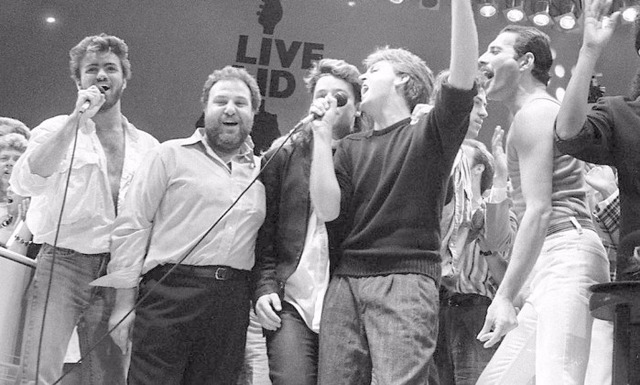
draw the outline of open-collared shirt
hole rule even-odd
[[[265,217],[265,190],[261,182],[256,181],[229,211],[225,212],[258,175],[260,167],[259,158],[254,156],[250,137],[227,165],[210,147],[201,128],[197,129],[190,138],[167,141],[148,153],[131,185],[124,210],[118,218],[112,237],[111,260],[108,266],[108,275],[94,281],[95,285],[129,288],[136,287],[141,276],[158,265],[181,262],[186,265],[222,265],[249,271],[254,265],[254,249],[257,232]],[[211,226],[217,222],[216,226],[210,231]]]
[[[107,159],[95,130],[95,123],[89,119],[78,131],[77,145],[70,178],[57,246],[70,249],[86,254],[95,254],[109,252],[110,236],[116,215],[107,168]],[[34,151],[62,128],[69,116],[61,115],[46,120],[34,129],[27,149],[15,165],[10,180],[13,190],[19,195],[32,197],[30,207],[27,213],[26,222],[34,237],[34,242],[53,244],[65,190],[66,181],[70,165],[72,144],[71,143],[66,155],[53,174],[46,178],[32,173],[29,164]],[[158,146],[158,141],[150,135],[137,129],[122,115],[125,140],[125,151],[123,167],[118,195],[117,212],[121,210],[133,176],[145,154],[152,148]]]

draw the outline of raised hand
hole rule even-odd
[[[610,15],[608,13],[611,7],[612,0],[585,0],[584,15],[583,47],[601,50],[609,41],[615,29],[620,15],[619,10]]]
[[[508,174],[506,153],[505,153],[503,145],[504,130],[500,126],[496,126],[493,134],[491,143],[492,145],[492,153],[495,163],[494,186],[502,188],[507,186]]]

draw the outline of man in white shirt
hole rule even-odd
[[[142,161],[138,175],[134,178],[123,213],[118,217],[112,237],[112,259],[108,267],[109,274],[93,283],[117,288],[116,303],[109,323],[114,326],[122,321],[111,336],[124,353],[128,350],[130,330],[132,339],[131,364],[128,376],[128,384],[235,384],[243,361],[251,293],[249,278],[254,262],[254,248],[258,230],[265,218],[265,193],[263,183],[255,181],[260,169],[259,158],[253,155],[253,146],[249,134],[261,99],[256,80],[243,69],[228,66],[210,75],[204,86],[202,100],[205,116],[205,127],[198,128],[190,138],[167,141],[156,148]],[[136,301],[137,288],[139,298],[135,313],[130,312]]]
[[[60,378],[67,345],[73,330],[77,324],[83,360],[81,367],[83,384],[125,384],[124,358],[108,338],[95,346],[107,330],[107,322],[113,301],[113,289],[91,288],[88,283],[106,273],[109,254],[110,234],[133,175],[144,154],[159,143],[152,136],[136,129],[121,113],[120,100],[131,74],[127,45],[119,38],[103,34],[85,38],[70,51],[70,68],[78,89],[77,98],[73,112],[46,120],[34,129],[26,152],[16,163],[10,181],[12,187],[19,195],[32,197],[32,203],[26,220],[36,243],[42,243],[35,276],[30,289],[22,356],[22,380],[27,383],[50,384]],[[73,142],[77,134],[77,147]]]

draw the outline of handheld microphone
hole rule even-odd
[[[78,112],[81,114],[82,114],[91,107],[91,102],[88,100],[86,100],[82,105],[79,110]],[[104,95],[106,91],[106,90],[103,85],[97,88],[100,92],[100,93]]]
[[[89,100],[86,100],[82,105],[79,110],[78,112],[81,114],[83,114],[91,105],[91,104]]]
[[[332,96],[336,99],[337,103],[337,107],[340,107],[345,106],[348,100],[348,96],[346,93],[342,91],[338,91]],[[310,113],[310,114],[299,122],[296,126],[297,127],[304,125],[305,125],[318,118],[320,117],[313,113]]]

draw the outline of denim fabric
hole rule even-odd
[[[269,378],[269,368],[267,354],[266,340],[263,334],[263,330],[254,311],[251,309],[249,325],[247,329],[245,350],[244,357],[244,362],[241,373],[238,380],[237,385],[271,385],[271,381]]]
[[[130,385],[144,384],[149,385],[202,385],[206,384],[227,385],[236,385],[243,364],[250,304],[249,282],[245,280],[232,280],[222,281],[207,277],[189,276],[190,266],[181,266],[160,282],[161,275],[152,270],[144,276],[140,284],[140,297],[150,293],[137,309],[132,338],[132,353],[128,379]]]
[[[439,319],[439,326],[438,341],[434,355],[434,360],[437,368],[439,385],[474,385],[482,372],[491,359],[498,347],[484,348],[482,342],[478,341],[476,337],[482,328],[486,316],[488,305],[462,306],[448,306],[441,304]]]
[[[493,358],[479,379],[478,384],[532,384],[534,380],[537,385],[580,385],[584,384],[589,354],[593,320],[589,310],[590,285],[607,282],[609,278],[607,255],[596,233],[590,230],[567,230],[547,237],[532,273],[531,292],[518,316],[518,327],[507,334]]]
[[[51,384],[62,376],[63,362],[67,348],[73,329],[77,324],[81,355],[83,359],[80,367],[83,384],[101,384],[116,385],[125,383],[125,358],[109,336],[105,337],[95,349],[87,354],[108,331],[108,320],[114,301],[115,289],[111,288],[89,286],[89,282],[105,274],[109,257],[108,253],[91,255],[83,254],[67,249],[57,248],[49,299],[46,309],[46,316],[40,353],[39,374],[38,385]],[[35,276],[29,289],[29,299],[22,354],[21,383],[33,384],[35,380],[39,342],[54,247],[44,244],[39,253]]]
[[[315,385],[317,381],[318,359],[318,334],[309,329],[296,309],[287,302],[282,302],[282,310],[279,314],[281,321],[281,327],[275,331],[267,331],[267,350],[269,359],[270,377],[274,385]]]
[[[427,383],[429,365],[436,343],[438,324],[438,291],[434,280],[424,275],[416,274],[392,274],[384,276],[356,277],[335,276],[331,281],[325,299],[320,331],[319,368],[319,385],[347,384],[354,385],[370,385],[373,381],[379,385],[400,384],[410,385]]]

